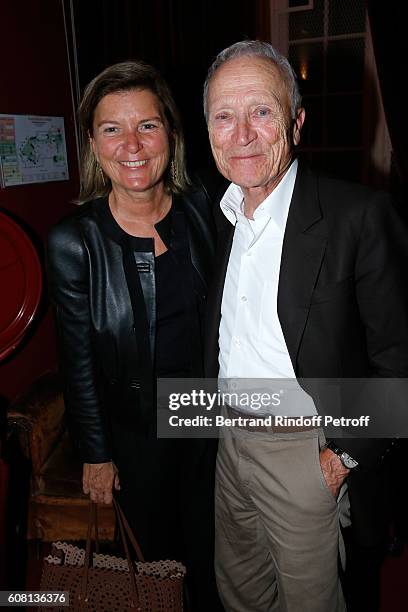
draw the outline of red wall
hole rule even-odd
[[[27,2],[23,0],[2,0],[0,8],[0,55],[2,62],[0,81],[0,113],[64,116],[70,180],[59,182],[10,187],[0,190],[0,208],[10,211],[14,218],[28,226],[41,245],[45,240],[50,227],[74,207],[70,202],[77,194],[79,185],[71,95],[62,6],[60,0],[42,0],[38,2]],[[52,313],[45,296],[41,310],[30,336],[16,352],[0,365],[0,395],[10,400],[26,389],[35,378],[56,365],[56,356]],[[0,309],[1,305],[1,294],[8,287],[0,287]]]

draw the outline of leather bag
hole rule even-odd
[[[186,568],[179,562],[170,560],[149,562],[145,562],[139,546],[118,503],[113,500],[126,559],[114,556],[99,554],[96,508],[96,504],[90,503],[87,539],[85,550],[67,543],[59,542],[53,543],[50,555],[44,559],[40,591],[69,591],[69,606],[41,607],[42,612],[57,611],[63,612],[70,611],[79,612],[86,611],[111,612],[128,610],[147,612],[181,612],[183,608],[183,584]],[[129,551],[127,537],[134,548],[138,561],[133,563]],[[91,556],[91,537],[93,526],[95,530],[96,552]]]

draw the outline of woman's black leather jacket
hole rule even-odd
[[[53,228],[49,236],[47,254],[48,279],[51,297],[55,305],[59,351],[60,368],[64,379],[64,397],[71,428],[82,460],[91,463],[105,462],[112,458],[109,421],[114,418],[147,435],[154,428],[155,418],[153,362],[155,326],[155,293],[154,252],[150,249],[135,255],[128,247],[124,232],[111,220],[106,197],[83,205]],[[199,311],[203,308],[214,256],[214,232],[208,197],[203,189],[196,188],[181,196],[174,196],[172,210],[166,223],[161,222],[155,226],[166,245],[176,253],[179,246],[173,223],[176,218],[184,224],[192,262],[199,280],[195,290]]]

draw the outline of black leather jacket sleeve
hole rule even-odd
[[[93,354],[93,343],[90,318],[89,293],[89,255],[79,227],[74,221],[54,227],[49,236],[47,252],[48,279],[51,298],[55,307],[60,360],[60,365],[65,383],[64,395],[68,419],[72,425],[81,458],[84,462],[95,463],[105,462],[111,459],[110,445],[103,407],[98,393],[97,376]]]

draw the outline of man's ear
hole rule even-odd
[[[305,109],[300,107],[297,111],[297,115],[293,123],[293,141],[294,145],[298,145],[300,141],[300,137],[301,131],[305,118]]]

